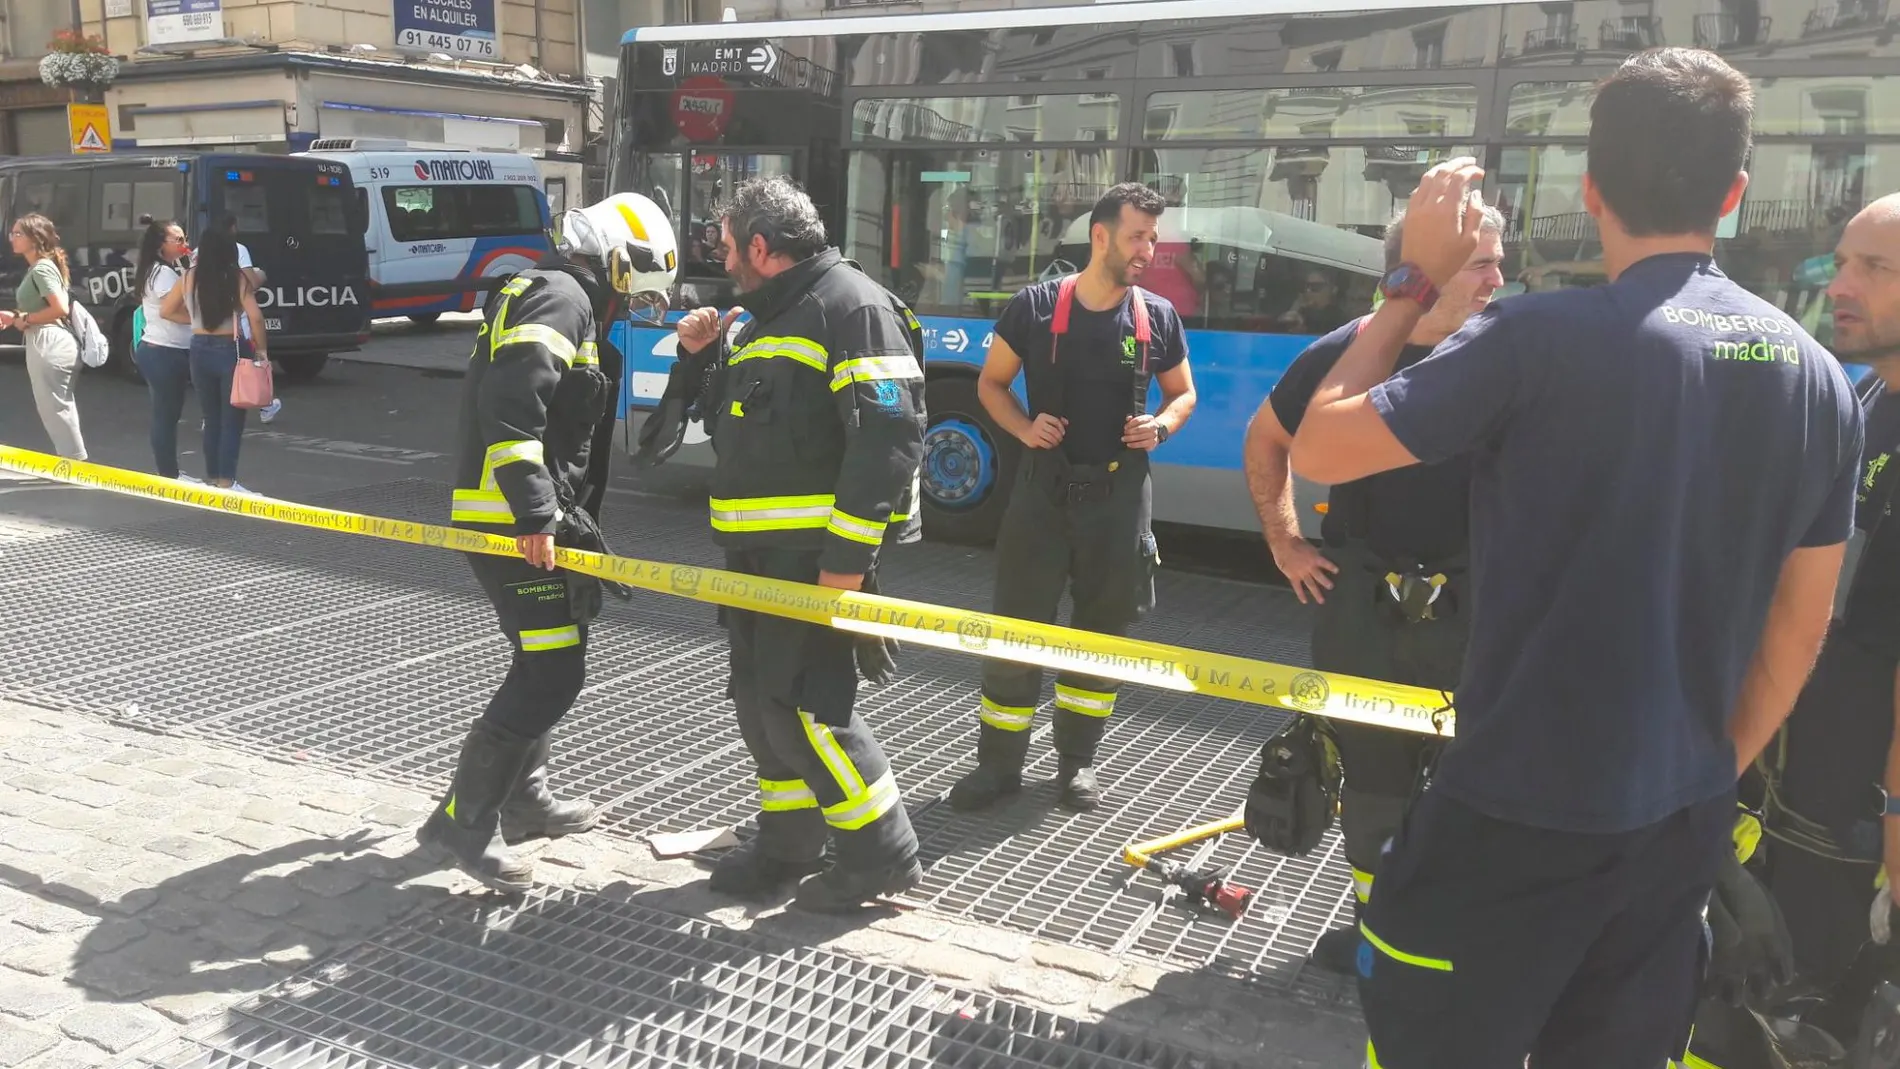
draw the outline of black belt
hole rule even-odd
[[[1449,614],[1442,611],[1446,606],[1440,602],[1449,588],[1455,589],[1455,580],[1468,570],[1466,555],[1459,554],[1428,560],[1413,558],[1390,558],[1366,548],[1365,570],[1378,578],[1391,605],[1406,622],[1420,623],[1438,620]]]
[[[1101,464],[1074,464],[1061,454],[1056,449],[1031,455],[1032,470],[1031,477],[1056,505],[1066,506],[1106,500],[1113,496],[1116,482],[1124,468],[1135,461],[1131,456]]]

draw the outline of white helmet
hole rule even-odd
[[[641,194],[620,193],[587,207],[565,211],[555,223],[555,246],[563,254],[589,257],[604,266],[613,289],[627,299],[631,316],[659,323],[669,305],[669,292],[674,282],[678,264],[677,245],[671,222],[654,202]]]

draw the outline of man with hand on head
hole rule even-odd
[[[1822,641],[1852,519],[1862,437],[1860,410],[1840,365],[1779,310],[1726,278],[1712,262],[1715,228],[1744,192],[1753,100],[1751,82],[1711,52],[1662,47],[1634,55],[1600,85],[1593,104],[1583,203],[1599,225],[1608,285],[1520,296],[1486,309],[1421,362],[1393,373],[1406,340],[1482,242],[1483,210],[1468,198],[1483,174],[1470,158],[1434,166],[1410,199],[1399,266],[1380,285],[1385,300],[1316,391],[1292,444],[1294,472],[1329,485],[1468,453],[1472,466],[1472,630],[1452,739],[1383,859],[1361,923],[1360,992],[1370,1035],[1368,1063],[1388,1069],[1475,1069],[1647,1067],[1684,1054],[1697,1001],[1704,907],[1733,850],[1737,778],[1786,719]]]

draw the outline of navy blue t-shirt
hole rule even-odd
[[[1422,463],[1472,453],[1472,635],[1457,701],[1456,735],[1441,759],[1432,788],[1497,819],[1565,831],[1611,833],[1644,827],[1732,788],[1737,774],[1727,725],[1785,559],[1795,548],[1842,544],[1851,532],[1863,431],[1861,409],[1840,364],[1784,313],[1725,278],[1706,255],[1676,254],[1646,258],[1607,286],[1518,296],[1493,304],[1422,361],[1372,389],[1370,400],[1399,441]]]
[[[1091,311],[1077,298],[1072,301],[1069,331],[1063,336],[1057,355],[1062,384],[1062,416],[1070,420],[1061,446],[1068,460],[1076,464],[1104,464],[1123,452],[1122,430],[1134,407],[1134,377],[1138,359],[1131,301],[1127,297],[1113,310]],[[1052,340],[1051,330],[1059,283],[1052,281],[1025,286],[1004,306],[994,329],[1024,363],[1031,417],[1055,407],[1045,388],[1052,380],[1040,373],[1047,370]],[[1179,366],[1188,356],[1184,329],[1180,316],[1168,300],[1143,289],[1150,318],[1149,371],[1153,377]],[[1041,362],[1038,372],[1030,373],[1034,363]]]

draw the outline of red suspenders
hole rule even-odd
[[[1149,352],[1152,335],[1149,313],[1142,291],[1137,287],[1130,287],[1135,338],[1139,349],[1139,362],[1136,370],[1131,414],[1145,413],[1150,376]],[[1059,280],[1056,303],[1051,324],[1051,345],[1050,362],[1053,367],[1056,363],[1060,337],[1068,332],[1076,285],[1079,275],[1071,274]],[[1056,415],[1062,416],[1061,377],[1054,376],[1053,385],[1057,395]]]

